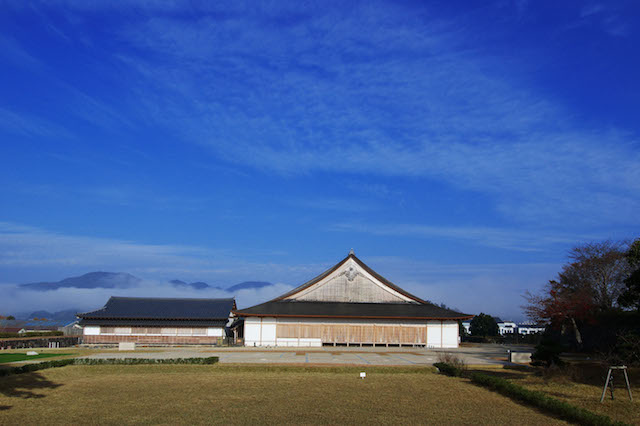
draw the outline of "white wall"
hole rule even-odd
[[[443,340],[442,347],[447,348],[458,348],[459,327],[457,321],[443,321]]]
[[[268,318],[246,317],[244,325],[244,336],[245,346],[276,346],[276,318]]]
[[[100,327],[98,326],[85,326],[83,330],[83,334],[86,335],[99,335],[100,333]]]
[[[246,317],[244,324],[244,336],[245,346],[257,346],[261,345],[261,318],[255,317]]]
[[[276,346],[276,318],[262,318],[262,327],[261,346]]]
[[[363,320],[315,319],[286,319],[247,317],[244,324],[244,336],[245,346],[322,346],[321,339],[278,338],[276,335],[277,323],[303,323],[352,324],[372,324],[397,325],[412,325],[419,326],[424,325],[424,321],[411,321],[401,322],[389,320]],[[433,348],[457,348],[459,344],[459,328],[457,321],[435,321],[427,321],[427,346]]]
[[[438,348],[442,347],[442,337],[443,337],[441,321],[427,321],[427,347],[434,348]]]
[[[210,327],[208,328],[207,329],[207,336],[220,337],[224,337],[224,328],[218,327]]]

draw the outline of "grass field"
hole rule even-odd
[[[111,366],[71,366],[0,378],[0,424],[9,424],[134,423],[184,424],[189,423],[277,424],[281,423],[328,424],[353,424],[374,423],[397,424],[562,424],[562,422],[460,379],[434,374],[431,369],[411,368],[347,368],[235,366],[159,365]],[[367,379],[359,379],[359,371],[367,371]]]
[[[4,353],[0,354],[0,364],[14,362],[25,361],[29,361],[42,358],[47,358],[61,356],[68,356],[74,354],[68,353],[40,353],[37,355],[33,355],[29,356],[24,353],[19,353]]]
[[[599,403],[606,374],[606,369],[593,365],[578,369],[574,369],[574,373],[579,372],[576,377],[571,378],[564,374],[541,376],[531,370],[523,369],[499,369],[488,367],[477,367],[472,370],[499,376],[507,379],[526,388],[543,392],[550,396],[601,415],[609,416],[613,420],[627,423],[640,425],[640,369],[630,369],[629,376],[632,387],[633,402],[629,400],[623,377],[619,375],[615,377],[615,399],[611,400],[608,390],[603,403]]]

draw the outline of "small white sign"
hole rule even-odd
[[[366,372],[360,372],[360,378],[364,379],[366,376]]]
[[[38,355],[38,352],[34,351],[29,351],[25,354],[28,356],[34,356]]]

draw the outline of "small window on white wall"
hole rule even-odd
[[[193,328],[193,333],[191,333],[195,336],[206,336],[207,334],[207,329],[205,328]]]
[[[131,328],[129,327],[116,327],[115,330],[115,334],[118,335],[130,335],[131,333]]]
[[[164,336],[173,336],[177,334],[177,329],[175,328],[162,328],[161,330],[161,334]]]

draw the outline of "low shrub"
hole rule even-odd
[[[531,405],[565,420],[585,425],[592,425],[596,426],[607,425],[622,425],[624,423],[614,422],[607,416],[599,415],[548,396],[542,392],[530,390],[516,384],[512,383],[505,379],[481,373],[473,373],[470,377],[472,382],[484,387],[486,387],[503,395],[524,403]]]
[[[462,372],[466,370],[467,367],[463,359],[456,355],[450,352],[438,352],[437,356],[437,360],[439,364],[447,364]]]
[[[44,369],[67,366],[68,365],[129,365],[152,364],[185,364],[206,365],[218,363],[219,357],[208,357],[206,358],[175,358],[159,359],[137,358],[121,358],[99,359],[81,358],[57,360],[43,362],[39,363],[27,364],[20,366],[0,369],[0,377],[9,375],[26,373]]]
[[[446,375],[456,377],[460,377],[464,375],[464,370],[460,368],[450,364],[442,362],[437,362],[433,364],[440,372]]]

